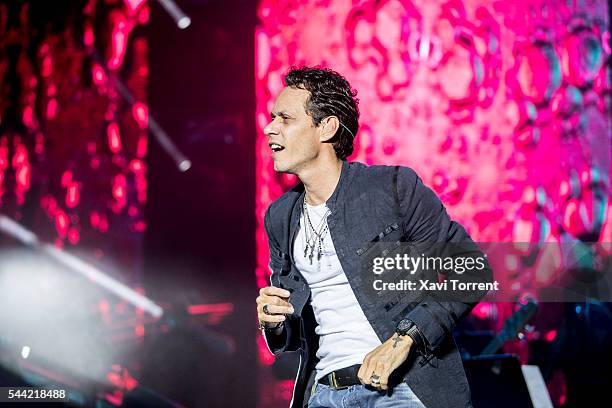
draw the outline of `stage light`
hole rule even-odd
[[[99,269],[81,259],[50,244],[40,242],[37,236],[32,232],[13,220],[3,215],[0,215],[0,231],[12,237],[26,245],[48,256],[73,271],[84,276],[97,285],[104,288],[137,307],[141,308],[155,318],[160,318],[163,314],[163,309],[153,301],[99,270]]]
[[[179,169],[181,172],[185,172],[190,169],[192,164],[190,160],[186,159],[181,161],[180,162],[178,165]]]
[[[104,334],[104,324],[87,307],[108,294],[82,277],[33,248],[12,248],[0,250],[0,326],[2,330],[0,337],[0,352],[13,354],[16,358],[5,361],[3,369],[22,373],[21,369],[33,370],[43,376],[49,375],[56,379],[55,374],[61,373],[68,378],[78,378],[84,382],[98,383],[104,380],[104,374],[120,353],[118,346],[109,344]]]
[[[184,16],[178,20],[177,25],[180,29],[184,29],[190,26],[191,24],[191,20],[188,16]]]
[[[190,168],[191,163],[183,153],[178,148],[165,131],[152,115],[148,113],[148,108],[145,104],[138,102],[127,86],[108,69],[103,58],[99,54],[94,52],[91,55],[97,64],[101,66],[111,83],[128,104],[132,105],[136,120],[142,126],[144,126],[144,119],[148,117],[148,127],[152,135],[168,155],[172,157],[180,171],[184,172]],[[144,157],[146,153],[146,137],[139,140],[137,150],[137,157]],[[174,5],[176,9],[174,13],[169,11],[178,23],[179,19],[189,18]],[[159,0],[163,6],[165,1]],[[180,167],[182,162],[186,163]],[[119,140],[112,142],[120,142],[120,138]],[[111,144],[111,151],[113,145]],[[120,148],[120,146],[115,147]]]
[[[191,23],[191,19],[180,9],[174,1],[170,0],[158,0],[158,2],[175,21],[179,29],[184,29],[188,27]]]

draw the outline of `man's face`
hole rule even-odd
[[[312,118],[305,112],[305,104],[310,94],[308,90],[286,87],[281,91],[276,100],[271,114],[272,120],[264,129],[264,133],[268,136],[268,142],[271,149],[275,171],[296,174],[318,156],[321,145],[319,139],[320,135],[317,127],[314,126]]]

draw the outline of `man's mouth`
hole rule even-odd
[[[272,151],[275,152],[279,152],[285,149],[285,147],[279,144],[275,143],[270,143],[269,145]]]

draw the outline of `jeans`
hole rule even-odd
[[[396,386],[390,391],[378,391],[364,385],[353,385],[345,389],[335,390],[325,385],[317,383],[315,391],[311,395],[307,408],[406,408],[426,408],[406,383],[402,382]]]

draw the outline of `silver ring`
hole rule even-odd
[[[370,378],[370,381],[373,386],[380,386],[380,376],[376,375],[377,374],[372,374]]]
[[[262,309],[264,313],[265,314],[269,315],[271,314],[268,309],[268,304],[264,304],[262,308]]]

